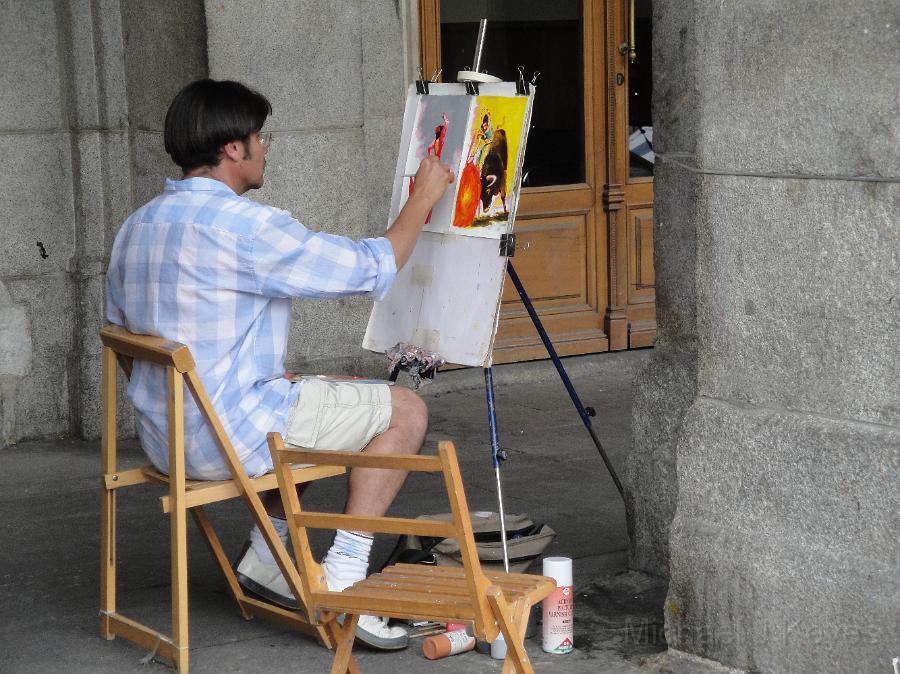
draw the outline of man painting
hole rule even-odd
[[[416,189],[384,236],[359,241],[307,229],[285,211],[246,199],[245,193],[262,185],[271,135],[262,128],[272,110],[268,99],[238,82],[204,80],[187,85],[173,100],[165,120],[165,149],[184,172],[181,180],[167,180],[164,192],[126,219],[114,242],[107,277],[107,319],[133,332],[159,336],[187,344],[194,355],[198,373],[247,473],[255,477],[273,469],[264,435],[280,430],[289,444],[323,449],[414,454],[421,449],[427,426],[427,411],[422,399],[407,389],[383,385],[292,381],[283,376],[292,298],[330,298],[356,294],[382,298],[411,254],[428,213],[454,178],[449,168],[434,157],[424,158],[416,175]],[[129,386],[142,447],[159,470],[167,473],[167,414],[163,368],[137,361]],[[297,604],[256,526],[236,567],[240,582],[251,591],[289,607]],[[363,533],[339,530],[323,562],[329,588],[338,592],[366,576],[372,538]],[[195,479],[223,479],[230,476],[211,434],[194,402],[186,399],[185,444],[186,476]],[[384,515],[406,477],[404,471],[352,470],[345,513],[357,515]],[[377,648],[403,648],[408,640],[405,631],[376,616],[362,618],[356,636]],[[278,534],[286,541],[287,532],[277,493],[268,493],[264,501]]]

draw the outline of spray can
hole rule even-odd
[[[457,654],[471,650],[475,647],[475,640],[473,636],[469,635],[465,629],[461,629],[443,633],[426,638],[422,644],[422,650],[425,657],[430,660],[433,660]]]
[[[573,603],[574,597],[573,586],[572,559],[564,557],[548,557],[543,560],[543,575],[553,578],[556,582],[556,590],[543,600],[542,648],[546,652],[556,654],[569,653],[573,648]]]

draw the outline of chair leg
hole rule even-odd
[[[520,635],[519,639],[523,644],[527,628],[529,615],[530,605],[521,599],[516,602],[513,612],[513,619],[516,631]],[[503,664],[503,668],[501,674],[513,674],[515,666],[511,658],[506,658]]]
[[[116,494],[114,490],[103,488],[101,498],[101,559],[100,582],[101,589],[100,608],[100,634],[104,639],[111,640],[115,638],[115,633],[110,629],[109,615],[116,612],[116,525],[115,521],[116,509]]]
[[[167,367],[169,399],[168,403],[169,423],[169,485],[171,509],[170,516],[171,589],[172,601],[172,638],[176,670],[181,674],[187,674],[189,653],[188,628],[187,532],[185,498],[185,471],[183,417],[183,386],[181,374],[172,367]]]
[[[518,629],[517,622],[521,622],[521,614],[519,621],[516,621],[502,592],[497,586],[490,586],[487,591],[487,598],[492,607],[495,617],[506,642],[507,650],[507,660],[511,660],[516,672],[520,674],[535,674],[524,646],[524,631]]]
[[[104,639],[111,640],[115,638],[115,634],[110,625],[110,617],[116,610],[116,492],[105,485],[101,488],[101,510],[100,533],[101,560],[100,577],[100,634]],[[101,470],[104,475],[115,472],[117,463],[117,453],[116,434],[117,430],[116,407],[117,400],[116,385],[116,357],[111,348],[105,346],[102,350],[102,417]]]
[[[187,567],[186,512],[184,508],[176,508],[171,512],[171,550],[172,558],[171,562],[172,626],[172,641],[176,650],[175,657],[175,663],[177,671],[182,674],[186,674],[188,670],[188,600]]]
[[[347,615],[343,626],[339,625],[336,619],[329,621],[330,630],[332,639],[336,646],[331,674],[359,674],[359,669],[352,655],[352,649],[355,638],[355,633],[359,615]]]

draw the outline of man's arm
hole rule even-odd
[[[423,158],[414,180],[414,187],[412,193],[396,219],[386,231],[385,236],[391,241],[398,271],[407,262],[414,248],[428,214],[454,179],[453,171],[434,156]]]

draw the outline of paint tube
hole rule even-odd
[[[473,636],[469,635],[465,629],[460,629],[429,637],[424,640],[422,644],[422,650],[425,657],[430,660],[433,660],[457,654],[471,650],[475,647],[475,640]]]

